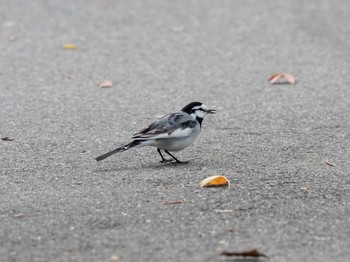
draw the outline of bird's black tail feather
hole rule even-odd
[[[128,144],[113,150],[109,152],[97,157],[96,160],[99,161],[103,160],[108,157],[116,153],[125,151],[140,144],[142,142],[139,140],[135,140]]]

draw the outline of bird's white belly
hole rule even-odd
[[[179,151],[187,147],[192,144],[195,139],[192,138],[194,137],[190,137],[188,138],[176,139],[174,138],[161,141],[163,140],[156,141],[158,142],[156,146],[158,148],[162,150],[173,151]]]
[[[182,137],[178,137],[180,138],[174,137],[165,139],[161,139],[157,140],[154,146],[162,150],[173,151],[179,151],[191,145],[198,136],[201,130],[196,128],[192,130],[192,131],[188,136]]]

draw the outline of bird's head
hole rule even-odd
[[[195,119],[196,119],[201,123],[203,119],[206,114],[215,114],[216,112],[216,110],[212,109],[208,109],[203,103],[199,102],[192,102],[184,107],[181,111],[188,113],[189,115]]]

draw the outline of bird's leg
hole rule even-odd
[[[157,152],[158,152],[162,159],[163,160],[159,162],[163,163],[170,162],[173,160],[169,159],[169,160],[164,158],[162,154],[160,149],[158,148],[157,147]]]
[[[177,163],[181,164],[185,164],[189,162],[188,161],[184,161],[186,162],[182,161],[178,160],[178,159],[166,150],[164,150],[165,152],[166,153],[172,157],[176,162]]]

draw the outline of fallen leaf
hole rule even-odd
[[[306,186],[307,187],[302,187],[300,188],[303,192],[308,193],[310,189],[310,188]]]
[[[200,182],[200,187],[215,187],[230,186],[230,182],[229,181],[226,177],[222,176],[211,176],[206,178]]]
[[[328,160],[326,160],[325,163],[330,166],[333,167],[334,167],[334,164]]]
[[[15,209],[12,210],[13,217],[18,218],[22,218],[24,216],[23,213],[20,212]]]
[[[171,205],[176,204],[180,204],[184,201],[178,200],[176,201],[167,201],[162,204],[165,205]]]
[[[15,216],[13,217],[18,218],[22,218],[24,215],[21,213],[17,213],[13,215]]]
[[[67,50],[72,50],[77,49],[77,45],[73,44],[66,44],[62,47]]]
[[[226,256],[233,256],[250,257],[268,257],[265,254],[261,253],[257,250],[255,249],[251,249],[253,250],[249,250],[241,252],[234,252],[224,251],[219,255]]]
[[[113,86],[113,85],[112,81],[104,81],[98,84],[98,86],[102,88],[108,88]]]
[[[295,77],[293,75],[286,73],[282,76],[290,83],[290,84],[295,85],[296,81]]]
[[[111,261],[119,261],[120,257],[116,255],[112,255],[111,257]]]
[[[275,84],[278,80],[283,78],[290,84],[294,85],[296,82],[296,80],[294,76],[290,74],[286,73],[276,73],[272,75],[268,78],[268,80],[271,84]]]
[[[272,84],[273,84],[283,76],[283,74],[281,73],[276,73],[272,75],[268,78],[268,81]]]
[[[3,137],[2,140],[5,141],[12,141],[15,139],[7,137]]]

